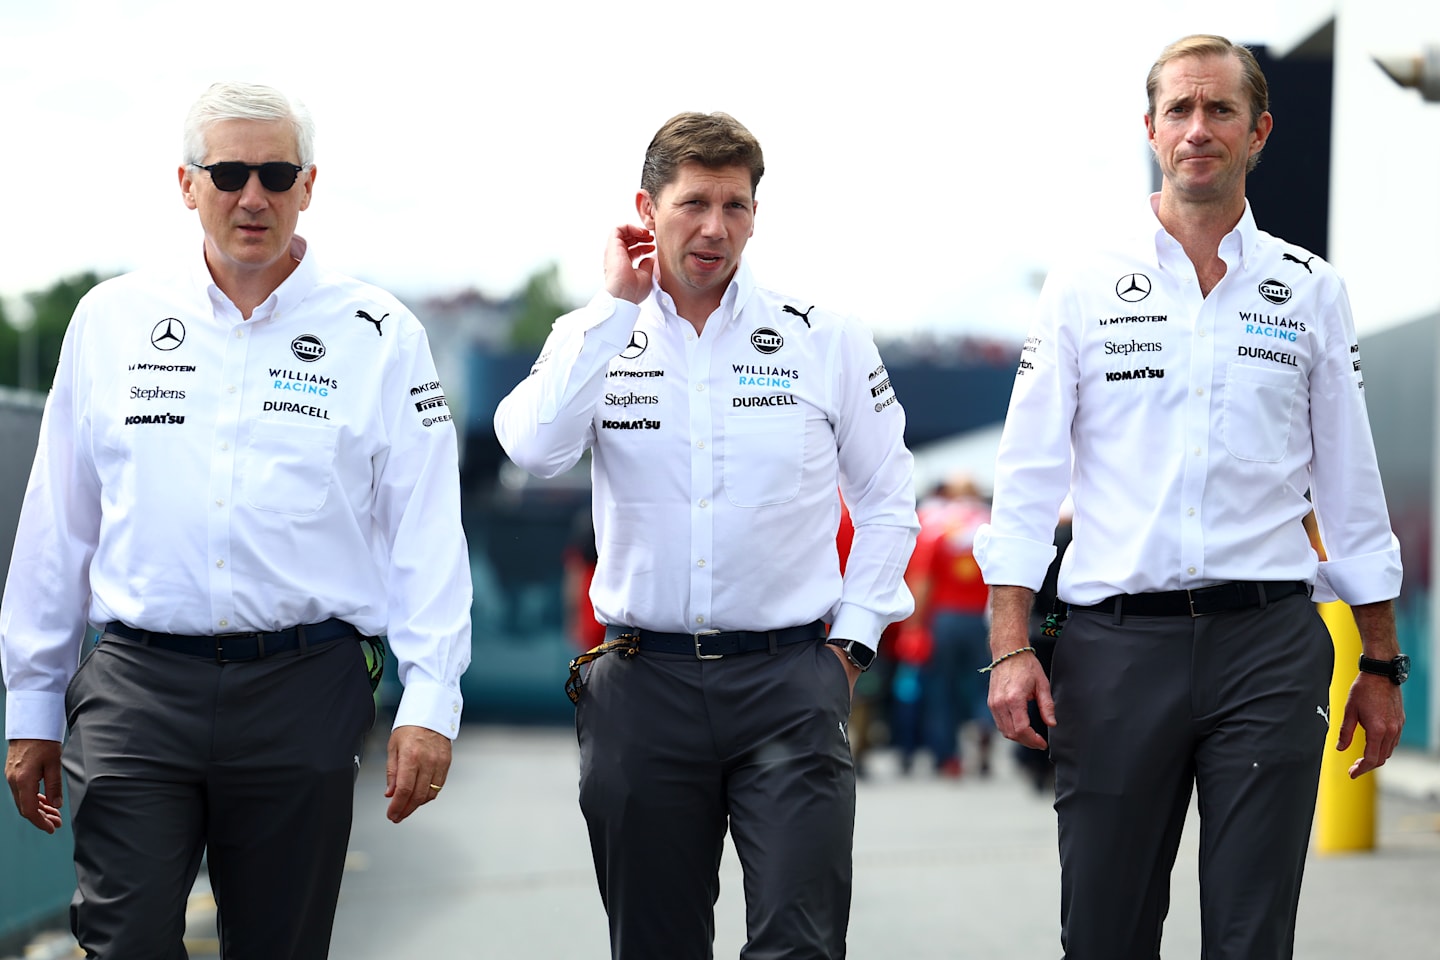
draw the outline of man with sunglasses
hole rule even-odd
[[[461,712],[459,676],[468,664],[470,587],[467,549],[460,529],[456,435],[422,327],[400,302],[381,289],[324,270],[294,230],[316,184],[312,122],[303,108],[269,87],[217,83],[189,111],[178,178],[184,204],[199,214],[204,242],[187,263],[107,280],[82,299],[67,332],[21,517],[0,618],[6,702],[7,779],[20,815],[49,834],[61,826],[63,768],[78,881],[71,926],[88,957],[180,956],[187,896],[204,853],[219,912],[222,954],[235,958],[322,958],[327,952],[352,817],[354,782],[374,711],[373,687],[386,633],[405,686],[387,749],[387,816],[397,823],[440,794]]]

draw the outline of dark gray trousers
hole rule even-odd
[[[184,907],[204,851],[219,913],[222,954],[228,960],[318,960],[327,954],[349,833],[362,741],[375,716],[362,645],[348,639],[255,661],[225,664],[155,649],[107,634],[84,661],[66,693],[70,735],[63,752],[78,884],[71,910],[72,929],[87,956],[118,960],[172,960],[183,957]]]
[[[1062,943],[1066,960],[1158,960],[1171,876],[1192,790],[1197,790],[1201,828],[1199,861],[1203,960],[1287,960],[1292,957],[1296,912],[1315,805],[1322,751],[1327,730],[1334,645],[1310,600],[1299,594],[1255,610],[1200,617],[1123,617],[1090,612],[1073,612],[1057,644],[1052,678],[1058,724],[1051,732],[1062,871]]]
[[[612,653],[594,662],[577,706],[576,724],[580,751],[580,805],[587,820],[600,892],[608,915],[613,960],[709,960],[713,955],[713,908],[719,893],[718,873],[727,821],[744,874],[748,941],[740,955],[745,960],[844,960],[850,900],[856,781],[845,729],[850,707],[849,681],[836,655],[819,641],[712,660],[645,652],[626,660]]]

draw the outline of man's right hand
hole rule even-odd
[[[60,810],[63,800],[63,791],[61,777],[61,742],[38,739],[17,739],[9,741],[5,772],[16,806],[21,816],[46,833],[53,834],[62,824]]]
[[[998,730],[1008,739],[1034,749],[1046,749],[1046,741],[1031,727],[1028,707],[1029,701],[1036,700],[1043,722],[1050,727],[1056,726],[1054,701],[1048,680],[1036,656],[1027,652],[998,662],[989,673],[988,703]],[[1029,617],[1034,601],[1034,591],[1018,586],[998,585],[991,588],[992,618],[990,636],[992,656],[998,658],[1029,645]]]
[[[655,251],[654,236],[648,229],[633,225],[625,225],[617,228],[607,243],[604,260],[605,288],[613,297],[639,304],[650,294],[655,261],[652,255]]]

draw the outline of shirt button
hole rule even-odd
[[[686,334],[686,341],[693,341],[695,338],[694,332]]]
[[[216,561],[217,568],[223,568],[225,565],[225,561],[222,559]]]
[[[702,382],[696,384],[696,388],[697,392],[704,392],[706,388],[705,384]]]
[[[228,442],[222,442],[220,445],[220,449],[223,451],[229,451],[229,446]]]
[[[697,449],[705,449],[706,443],[702,440],[697,442]]]
[[[235,333],[235,337],[238,339],[243,338],[243,330],[236,329]]]
[[[1194,450],[1194,455],[1200,456],[1202,452],[1201,448],[1197,446]]]
[[[217,499],[215,502],[217,507],[224,507],[225,503],[224,499]]]
[[[1196,572],[1196,568],[1192,566],[1187,568],[1187,572],[1193,576]]]
[[[1198,336],[1202,338],[1207,337],[1207,331],[1204,327],[1198,330]]]
[[[1189,508],[1187,512],[1187,516],[1194,516],[1196,512],[1194,508]]]
[[[237,392],[237,388],[234,384],[227,386],[227,393],[233,394]]]
[[[225,627],[229,625],[228,619],[220,619],[218,622],[218,626]]]
[[[706,567],[706,562],[703,558],[697,561],[697,567],[702,568]]]
[[[703,624],[705,621],[704,615],[695,617],[695,622],[698,624]]]
[[[1196,389],[1196,396],[1204,396],[1204,387],[1200,387]]]
[[[452,704],[452,713],[458,714],[460,711],[460,706],[457,704]]]
[[[702,508],[707,508],[709,505],[709,501],[706,499],[701,499],[699,502],[699,506]]]

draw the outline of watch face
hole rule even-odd
[[[1409,656],[1403,654],[1396,657],[1392,662],[1394,670],[1394,679],[1397,684],[1404,683],[1408,678],[1410,666],[1410,660]]]
[[[863,671],[869,669],[876,656],[876,651],[856,641],[852,641],[843,648],[851,660]]]

